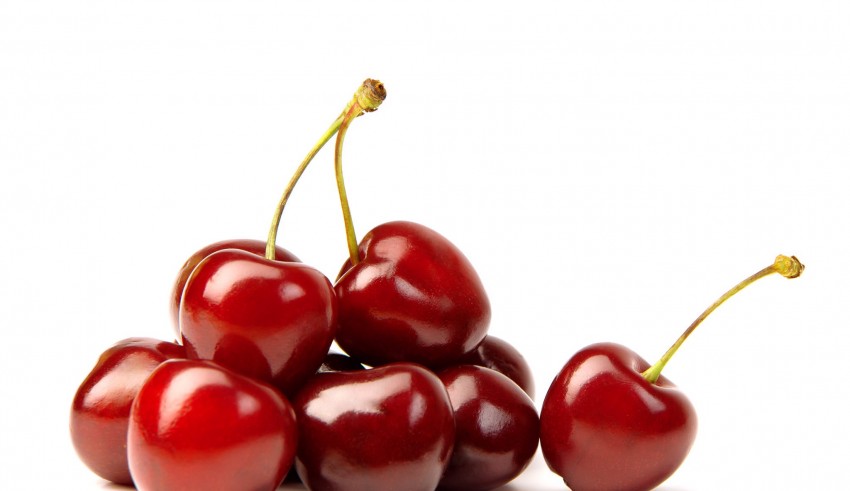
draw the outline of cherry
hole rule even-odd
[[[70,418],[70,431],[72,442],[80,458],[94,473],[107,480],[120,484],[132,484],[126,453],[127,435],[131,405],[144,381],[153,370],[166,360],[185,357],[185,351],[180,345],[149,338],[129,338],[120,341],[102,353],[94,367],[79,387],[73,400]]]
[[[388,490],[401,491],[426,491],[435,489],[448,463],[455,436],[452,409],[446,389],[436,375],[421,366],[409,363],[397,363],[362,371],[320,373],[314,376],[300,391],[293,402],[297,418],[300,438],[296,461],[297,472],[308,489],[327,491],[335,490],[358,491]]]
[[[297,433],[294,413],[288,401],[271,386],[237,374],[209,361],[197,360],[169,360],[155,369],[141,388],[132,406],[127,438],[129,465],[137,489],[158,491],[196,489],[234,490],[275,490],[292,464],[297,446]]]
[[[282,212],[295,185],[314,155],[339,128],[346,116],[350,116],[352,108],[358,108],[360,112],[377,109],[386,94],[380,82],[367,80],[358,90],[341,115],[324,134],[296,171],[284,192],[274,214],[266,245],[265,257],[235,249],[218,250],[202,259],[192,271],[183,289],[179,312],[179,322],[182,339],[190,358],[210,359],[240,373],[272,383],[286,394],[292,395],[300,385],[319,368],[333,340],[337,319],[336,295],[328,279],[318,271],[300,263],[276,261],[275,242]]]
[[[186,284],[181,305],[180,322],[183,342],[189,358],[213,360],[235,371],[273,384],[289,395],[319,368],[332,342],[336,324],[336,301],[331,284],[322,273],[304,264],[273,261],[242,250],[228,249],[211,254],[199,263]]]
[[[805,267],[795,258],[779,255],[773,264],[746,279],[727,292],[697,318],[656,364],[652,366],[628,348],[612,343],[595,344],[581,350],[568,361],[553,382],[544,400],[541,411],[541,450],[550,469],[562,477],[567,486],[575,491],[590,490],[645,490],[654,488],[673,474],[685,459],[696,436],[697,424],[695,410],[684,394],[660,373],[662,369],[693,330],[716,308],[740,290],[758,279],[774,273],[790,278],[798,277]]]
[[[514,479],[527,467],[536,452],[539,436],[539,417],[532,401],[527,394],[508,377],[494,370],[474,365],[461,365],[441,371],[438,376],[445,385],[454,411],[456,430],[455,444],[449,465],[439,484],[441,490],[471,491],[495,489]]]
[[[262,256],[266,253],[267,242],[253,239],[232,239],[214,243],[206,246],[192,254],[185,262],[179,271],[172,290],[170,310],[174,328],[179,339],[180,335],[178,321],[180,300],[188,277],[201,260],[213,253],[225,249],[239,249]],[[275,258],[280,261],[301,262],[295,255],[281,247],[277,246],[275,250]]]
[[[480,366],[492,369],[505,375],[526,392],[530,398],[534,399],[535,387],[531,367],[521,353],[511,344],[501,339],[491,335],[487,335],[484,340],[477,348],[462,359],[461,363]]]
[[[397,361],[417,362],[435,369],[454,364],[477,347],[486,336],[491,314],[489,300],[478,276],[471,264],[461,251],[443,236],[425,226],[405,221],[385,223],[372,229],[358,246],[342,172],[342,147],[351,118],[347,116],[338,130],[335,152],[335,169],[350,259],[344,264],[335,286],[340,308],[339,329],[336,340],[339,347],[362,362],[374,366]]]
[[[397,221],[379,225],[366,234],[358,249],[363,259],[345,271],[337,281],[335,287],[340,309],[339,328],[336,339],[340,348],[363,363],[374,366],[396,361],[410,361],[433,367],[441,367],[453,364],[476,348],[486,336],[490,318],[490,305],[480,280],[469,262],[453,244],[433,230],[411,222]]]

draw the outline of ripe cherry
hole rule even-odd
[[[517,477],[528,465],[536,452],[539,436],[539,417],[532,401],[524,391],[505,375],[487,368],[471,365],[461,365],[443,370],[438,375],[446,387],[454,411],[456,430],[455,444],[449,464],[440,482],[439,489],[449,491],[480,491],[493,489],[502,486]]]
[[[446,389],[437,376],[423,367],[408,363],[397,363],[360,371],[320,373],[314,376],[299,392],[293,402],[297,417],[300,440],[296,461],[297,472],[309,490],[367,491],[382,490],[407,491],[427,491],[435,489],[447,465],[455,437],[455,429],[451,406]]]
[[[179,271],[172,290],[170,308],[173,326],[179,340],[180,335],[178,319],[180,302],[185,284],[189,276],[201,260],[213,253],[225,249],[234,249],[243,250],[261,256],[265,254],[268,242],[251,239],[234,239],[217,242],[204,247],[192,254],[185,262]],[[275,250],[275,259],[280,261],[301,262],[296,256],[278,245]]]
[[[186,283],[181,306],[180,321],[183,343],[190,358],[212,360],[239,373],[271,383],[287,394],[291,394],[319,368],[333,340],[336,324],[336,299],[331,284],[321,272],[303,264],[270,260],[245,251],[226,249],[212,254],[199,263]]]
[[[70,419],[71,440],[80,458],[94,473],[107,480],[121,484],[132,484],[126,453],[128,427],[131,406],[143,382],[154,369],[166,360],[185,357],[185,349],[180,345],[149,338],[128,338],[117,343],[102,353],[96,364],[77,390],[72,405]]]
[[[486,336],[491,314],[489,301],[479,277],[469,261],[457,247],[440,234],[422,225],[404,221],[385,223],[372,229],[358,246],[348,202],[342,171],[342,146],[351,118],[347,118],[341,126],[336,140],[335,159],[336,175],[350,256],[334,286],[339,300],[340,313],[337,343],[343,350],[364,363],[375,366],[397,361],[415,362],[434,368],[441,368],[458,362],[477,347]]]
[[[297,433],[294,413],[288,401],[273,387],[230,371],[212,362],[200,360],[172,360],[162,364],[153,371],[140,390],[132,406],[127,441],[130,470],[137,488],[141,490],[180,491],[191,489],[212,489],[224,491],[263,490],[272,491],[278,487],[292,463],[297,446]]]
[[[528,394],[529,398],[534,399],[535,389],[533,374],[530,366],[522,354],[512,345],[506,341],[491,335],[487,335],[482,343],[473,351],[463,358],[462,363],[480,366],[492,369],[505,375],[513,381]]]
[[[779,255],[774,263],[748,278],[727,292],[699,316],[657,363],[651,366],[634,352],[622,346],[609,343],[592,345],[580,351],[568,361],[553,382],[544,400],[541,412],[541,448],[547,464],[573,491],[592,490],[647,490],[655,487],[672,475],[685,459],[695,438],[697,425],[695,410],[684,394],[660,374],[662,369],[688,336],[711,312],[733,295],[759,278],[775,273],[791,278],[799,276],[805,267],[795,258]]]
[[[457,248],[436,232],[416,223],[399,221],[378,225],[364,237],[359,249],[362,259],[343,273],[335,284],[340,309],[339,328],[336,339],[340,348],[363,363],[374,366],[396,361],[412,361],[431,367],[443,367],[458,362],[482,342],[487,332],[490,318],[490,304],[480,280],[469,262]]]

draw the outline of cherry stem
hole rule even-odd
[[[382,83],[369,79],[363,82],[345,108],[313,147],[298,167],[287,185],[275,210],[266,245],[265,257],[270,260],[275,260],[276,255],[275,250],[277,235],[283,211],[294,188],[301,176],[315,156],[332,137],[338,132],[348,116],[352,113],[352,107],[360,108],[355,117],[367,112],[375,111],[385,96]],[[380,86],[382,96],[376,93],[375,84]]]
[[[355,232],[342,171],[342,153],[343,143],[349,127],[352,121],[364,113],[376,110],[386,96],[386,89],[380,81],[367,79],[361,88],[365,88],[363,98],[351,105],[343,115],[341,124],[338,131],[335,149],[335,171],[338,190],[345,228],[348,249],[351,264],[356,266],[360,261],[357,238]]]
[[[789,256],[779,255],[772,264],[747,278],[728,291],[719,298],[698,317],[683,333],[678,339],[657,362],[641,374],[651,384],[656,383],[664,367],[688,337],[713,311],[727,300],[746,287],[756,281],[777,272],[788,279],[795,278],[801,275],[805,267],[795,256]]]

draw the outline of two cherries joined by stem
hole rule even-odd
[[[528,465],[538,446],[539,418],[527,391],[534,391],[526,361],[508,343],[486,336],[490,318],[490,304],[478,275],[462,252],[442,235],[422,225],[402,220],[375,226],[358,245],[342,173],[342,149],[349,125],[358,112],[353,110],[343,116],[335,145],[335,168],[349,255],[335,284],[339,311],[336,343],[355,360],[374,367],[368,370],[321,373],[311,378],[293,400],[302,441],[296,459],[296,470],[309,489],[393,489],[399,491],[434,489],[493,489],[513,479]]]
[[[703,320],[725,301],[756,280],[777,273],[787,278],[797,278],[805,269],[797,258],[779,255],[772,264],[744,280],[724,294],[698,317],[654,365],[650,365],[636,353],[621,345],[610,343],[595,344],[582,349],[568,361],[552,383],[541,408],[541,448],[547,464],[573,491],[594,490],[647,490],[655,487],[672,475],[685,459],[696,437],[697,423],[695,409],[683,393],[660,373],[682,344]]]

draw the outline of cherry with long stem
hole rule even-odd
[[[385,88],[381,82],[372,79],[368,79],[363,82],[345,108],[313,147],[296,170],[286,187],[276,208],[268,236],[265,257],[271,260],[275,260],[275,246],[282,213],[294,188],[301,176],[315,156],[327,142],[339,131],[346,131],[352,120],[366,112],[376,111],[386,96]],[[337,146],[341,148],[341,142]]]
[[[656,383],[663,369],[679,348],[695,329],[718,307],[727,300],[749,285],[764,277],[777,273],[787,278],[792,279],[801,275],[805,267],[795,256],[788,257],[783,255],[778,255],[773,263],[747,278],[732,288],[720,297],[697,318],[657,362],[641,374],[650,383]]]

